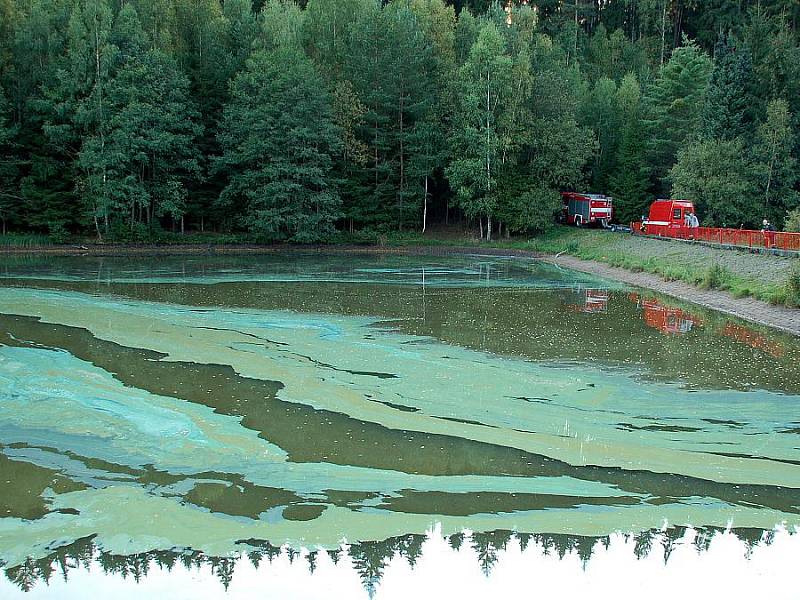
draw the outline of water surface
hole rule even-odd
[[[86,563],[80,578],[111,590],[107,575],[124,574],[142,564],[208,563],[217,577],[240,556],[335,553],[345,540],[351,563],[360,551],[381,564],[396,554],[417,557],[432,526],[443,536],[507,536],[504,541],[534,539],[540,550],[562,544],[561,558],[576,552],[586,561],[620,531],[632,540],[683,536],[690,526],[696,539],[731,530],[760,545],[780,526],[789,536],[800,523],[800,346],[795,338],[663,297],[530,260],[486,256],[417,257],[313,254],[155,259],[7,259],[0,264],[0,556],[14,590],[46,590],[58,563]]]

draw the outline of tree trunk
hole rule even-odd
[[[426,230],[427,213],[428,199],[428,176],[426,176],[425,179],[424,208],[423,206],[423,218],[422,233],[424,234]]]
[[[404,91],[402,82],[401,81],[399,103],[399,117],[400,139],[400,197],[398,223],[400,232],[403,228],[403,215],[405,187],[404,142]]]
[[[665,45],[666,23],[667,4],[667,0],[663,0],[662,16],[661,23],[661,48],[660,65],[663,69],[665,57]]]
[[[487,241],[491,241],[492,231],[492,227],[491,216],[489,213],[487,216]]]
[[[768,179],[765,192],[765,201],[764,208],[766,213],[769,202],[769,196],[773,171],[773,166],[772,161],[769,168]]]
[[[101,244],[103,240],[100,228],[96,213],[93,218],[95,226],[98,239],[98,240]]]
[[[490,138],[490,72],[487,68],[487,83],[486,106],[486,119],[487,123],[486,127],[487,133],[486,161],[487,177],[487,198],[489,194],[491,182],[490,169],[490,147],[491,143]]]
[[[682,24],[684,9],[683,2],[680,0],[678,0],[677,5],[677,11],[675,15],[675,19],[673,33],[673,47],[676,48],[680,45],[682,34]]]
[[[574,13],[575,28],[574,45],[573,64],[577,62],[578,44],[578,27],[579,23],[578,14],[578,0],[575,0],[575,4],[574,8],[575,14]]]
[[[777,156],[777,140],[773,139],[772,150],[770,154],[770,161],[768,173],[768,178],[765,193],[765,201],[764,208],[766,213],[769,202],[769,194],[774,170],[774,166]]]
[[[109,229],[107,200],[105,196],[107,180],[106,165],[104,158],[105,141],[104,136],[103,101],[101,80],[101,63],[99,33],[99,24],[96,19],[95,24],[95,56],[96,78],[95,84],[97,91],[99,122],[99,127],[101,155],[103,158],[102,176],[103,184],[103,208],[105,232],[108,233]]]

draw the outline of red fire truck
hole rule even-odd
[[[668,231],[686,227],[686,216],[695,212],[694,203],[684,200],[660,199],[653,202],[650,208],[649,218],[642,222],[642,232],[654,235],[668,235]]]
[[[606,228],[613,218],[613,198],[598,194],[588,194],[572,192],[562,192],[563,209],[561,218],[564,223],[577,226],[599,225]]]

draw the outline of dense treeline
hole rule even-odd
[[[620,221],[637,218],[654,196],[693,198],[706,224],[753,227],[765,217],[779,224],[798,206],[797,125],[800,114],[800,48],[797,30],[800,8],[793,0],[547,0],[510,6],[476,0],[449,4],[439,0],[311,0],[307,2],[234,0],[0,0],[0,220],[3,230],[42,231],[56,238],[79,232],[120,239],[143,239],[163,229],[246,232],[257,239],[311,242],[330,238],[337,231],[425,229],[431,223],[465,218],[486,237],[545,229],[554,219],[561,189],[583,189],[615,195]]]

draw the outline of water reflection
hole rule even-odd
[[[403,333],[431,337],[446,343],[529,360],[586,361],[596,365],[640,367],[645,376],[672,382],[689,382],[696,387],[720,389],[764,389],[800,394],[800,343],[794,337],[655,294],[624,291],[605,282],[531,261],[509,260],[492,257],[398,257],[302,255],[295,257],[227,257],[156,260],[152,272],[136,261],[121,259],[93,259],[89,262],[36,259],[34,265],[0,262],[0,285],[76,291],[100,295],[193,306],[297,311],[301,313],[376,317]]]
[[[12,438],[2,451],[18,458],[0,463],[0,473],[26,473],[24,465],[35,462],[30,468],[44,474],[6,477],[15,484],[9,486],[7,515],[29,518],[21,509],[32,498],[38,500],[47,484],[26,486],[25,481],[59,481],[66,472],[77,482],[48,486],[57,491],[92,487],[100,489],[120,477],[215,512],[255,519],[272,508],[282,507],[285,518],[304,521],[319,515],[328,506],[381,509],[408,514],[465,516],[482,514],[585,508],[589,506],[644,507],[694,503],[693,498],[715,499],[733,506],[767,508],[797,515],[796,488],[771,485],[731,484],[682,474],[675,465],[674,472],[571,464],[566,461],[495,443],[481,442],[454,434],[444,435],[391,428],[335,412],[282,401],[276,395],[284,386],[279,382],[243,377],[230,367],[163,360],[163,354],[127,347],[95,337],[84,329],[54,325],[26,317],[0,317],[1,342],[11,348],[59,348],[110,373],[125,386],[213,408],[214,412],[242,419],[239,423],[285,451],[292,463],[323,463],[435,477],[502,475],[506,477],[521,478],[559,478],[612,486],[591,488],[577,487],[579,494],[560,489],[524,493],[520,488],[501,492],[479,491],[415,490],[403,486],[394,474],[395,488],[373,489],[368,493],[337,489],[330,481],[326,489],[300,495],[289,490],[252,483],[247,476],[198,464],[190,472],[185,466],[176,472],[135,465],[135,461],[163,459],[163,449],[144,459],[124,454],[119,458],[133,465],[80,454],[81,446],[96,454],[98,450],[85,427],[83,440],[64,440],[76,449],[57,449]],[[704,421],[675,422],[677,405],[666,419],[643,416],[638,402],[627,416],[619,398],[608,418],[616,430],[648,436],[647,445],[658,444],[657,434],[712,435],[715,440],[720,429],[728,442],[759,431],[748,423],[709,418]],[[525,413],[536,417],[526,405],[559,406],[558,400],[520,397]],[[739,452],[736,459],[758,459],[781,465],[782,459]],[[704,445],[694,451],[721,456],[732,454]],[[442,420],[484,426],[482,422],[455,417]],[[241,463],[227,462],[227,469],[242,468]],[[30,436],[30,425],[15,435]],[[38,517],[45,513],[43,501],[39,500]],[[73,419],[98,418],[89,413]],[[388,448],[391,452],[374,452],[377,447]],[[54,368],[56,356],[45,360]],[[7,429],[0,439],[16,433]],[[55,431],[48,436],[52,443],[57,439]],[[145,438],[141,438],[136,452],[141,451]],[[412,478],[405,485],[420,485]],[[59,470],[46,469],[47,465],[57,465]],[[82,393],[92,393],[86,383]],[[83,473],[91,469],[91,479]]]
[[[182,597],[192,597],[215,578],[217,584],[204,592],[227,590],[233,598],[249,588],[248,596],[255,592],[252,585],[259,580],[267,581],[278,572],[284,580],[290,572],[296,598],[312,587],[315,576],[340,587],[328,590],[327,597],[346,597],[338,593],[346,590],[356,577],[365,596],[372,597],[401,592],[406,581],[397,576],[397,571],[426,576],[432,571],[445,578],[456,565],[462,578],[471,579],[470,570],[489,580],[497,570],[508,586],[526,579],[526,569],[561,563],[560,569],[575,576],[602,572],[605,581],[625,570],[626,580],[637,580],[636,572],[672,565],[669,570],[658,569],[679,580],[688,563],[722,568],[734,558],[751,575],[764,570],[766,564],[782,570],[781,554],[800,549],[800,535],[781,529],[771,531],[740,529],[698,529],[678,527],[631,534],[618,533],[601,537],[513,532],[504,530],[481,533],[464,532],[443,537],[438,529],[423,535],[408,535],[348,544],[328,549],[296,549],[290,546],[278,547],[260,539],[239,540],[240,551],[228,556],[215,556],[189,549],[156,550],[127,555],[105,551],[91,536],[57,547],[41,558],[29,557],[20,564],[4,568],[6,583],[0,585],[2,597],[13,597],[17,591],[27,598],[50,591],[75,596],[89,596],[100,586],[122,592],[122,597],[136,597],[144,590],[153,591],[165,585],[164,576],[190,584],[192,589],[182,589]],[[562,594],[570,589],[570,580],[562,581]],[[448,581],[454,592],[463,589],[453,580]],[[625,590],[624,582],[618,581],[618,594]],[[594,560],[601,571],[591,568]],[[259,585],[259,595],[266,591]],[[237,586],[239,575],[244,580]]]
[[[9,590],[94,595],[148,596],[157,587],[161,595],[186,596],[191,586],[214,578],[233,595],[257,581],[271,580],[283,598],[289,581],[338,597],[387,595],[400,574],[443,573],[457,562],[476,591],[484,580],[493,580],[492,596],[533,563],[576,577],[610,561],[669,562],[735,544],[753,560],[779,542],[796,559],[797,540],[762,528],[800,525],[797,402],[800,396],[800,346],[796,339],[650,293],[634,292],[550,266],[493,257],[349,257],[316,255],[156,261],[152,268],[128,261],[6,264],[0,287],[0,548]],[[419,536],[436,521],[447,534],[468,529],[472,534]],[[704,528],[654,530],[667,522]],[[187,588],[171,594],[163,587],[188,581]],[[350,591],[332,592],[332,576]],[[362,541],[337,548],[341,538]]]
[[[594,314],[599,313],[604,314],[608,312],[609,292],[607,289],[598,289],[577,287],[573,289],[574,300],[566,306],[572,311],[590,314]]]
[[[755,329],[744,324],[730,322],[725,324],[721,332],[723,336],[733,339],[740,343],[753,349],[759,350],[774,358],[780,358],[784,356],[786,352],[785,345],[779,341],[773,340],[766,334],[756,331]]]
[[[628,296],[642,311],[645,324],[665,335],[681,335],[691,332],[693,328],[701,327],[703,322],[701,318],[682,309],[662,302],[656,297],[643,297],[637,293],[633,293]]]
[[[151,283],[178,284],[182,283],[209,284],[242,281],[261,283],[295,282],[380,284],[385,285],[412,285],[439,288],[462,287],[533,287],[541,289],[571,287],[577,281],[587,285],[622,287],[588,274],[576,273],[543,262],[510,256],[454,255],[418,257],[399,254],[351,253],[340,254],[335,252],[321,253],[280,253],[246,256],[152,257],[145,260],[135,258],[69,257],[58,258],[15,256],[2,257],[0,261],[0,278],[7,279],[93,282],[99,284]]]

